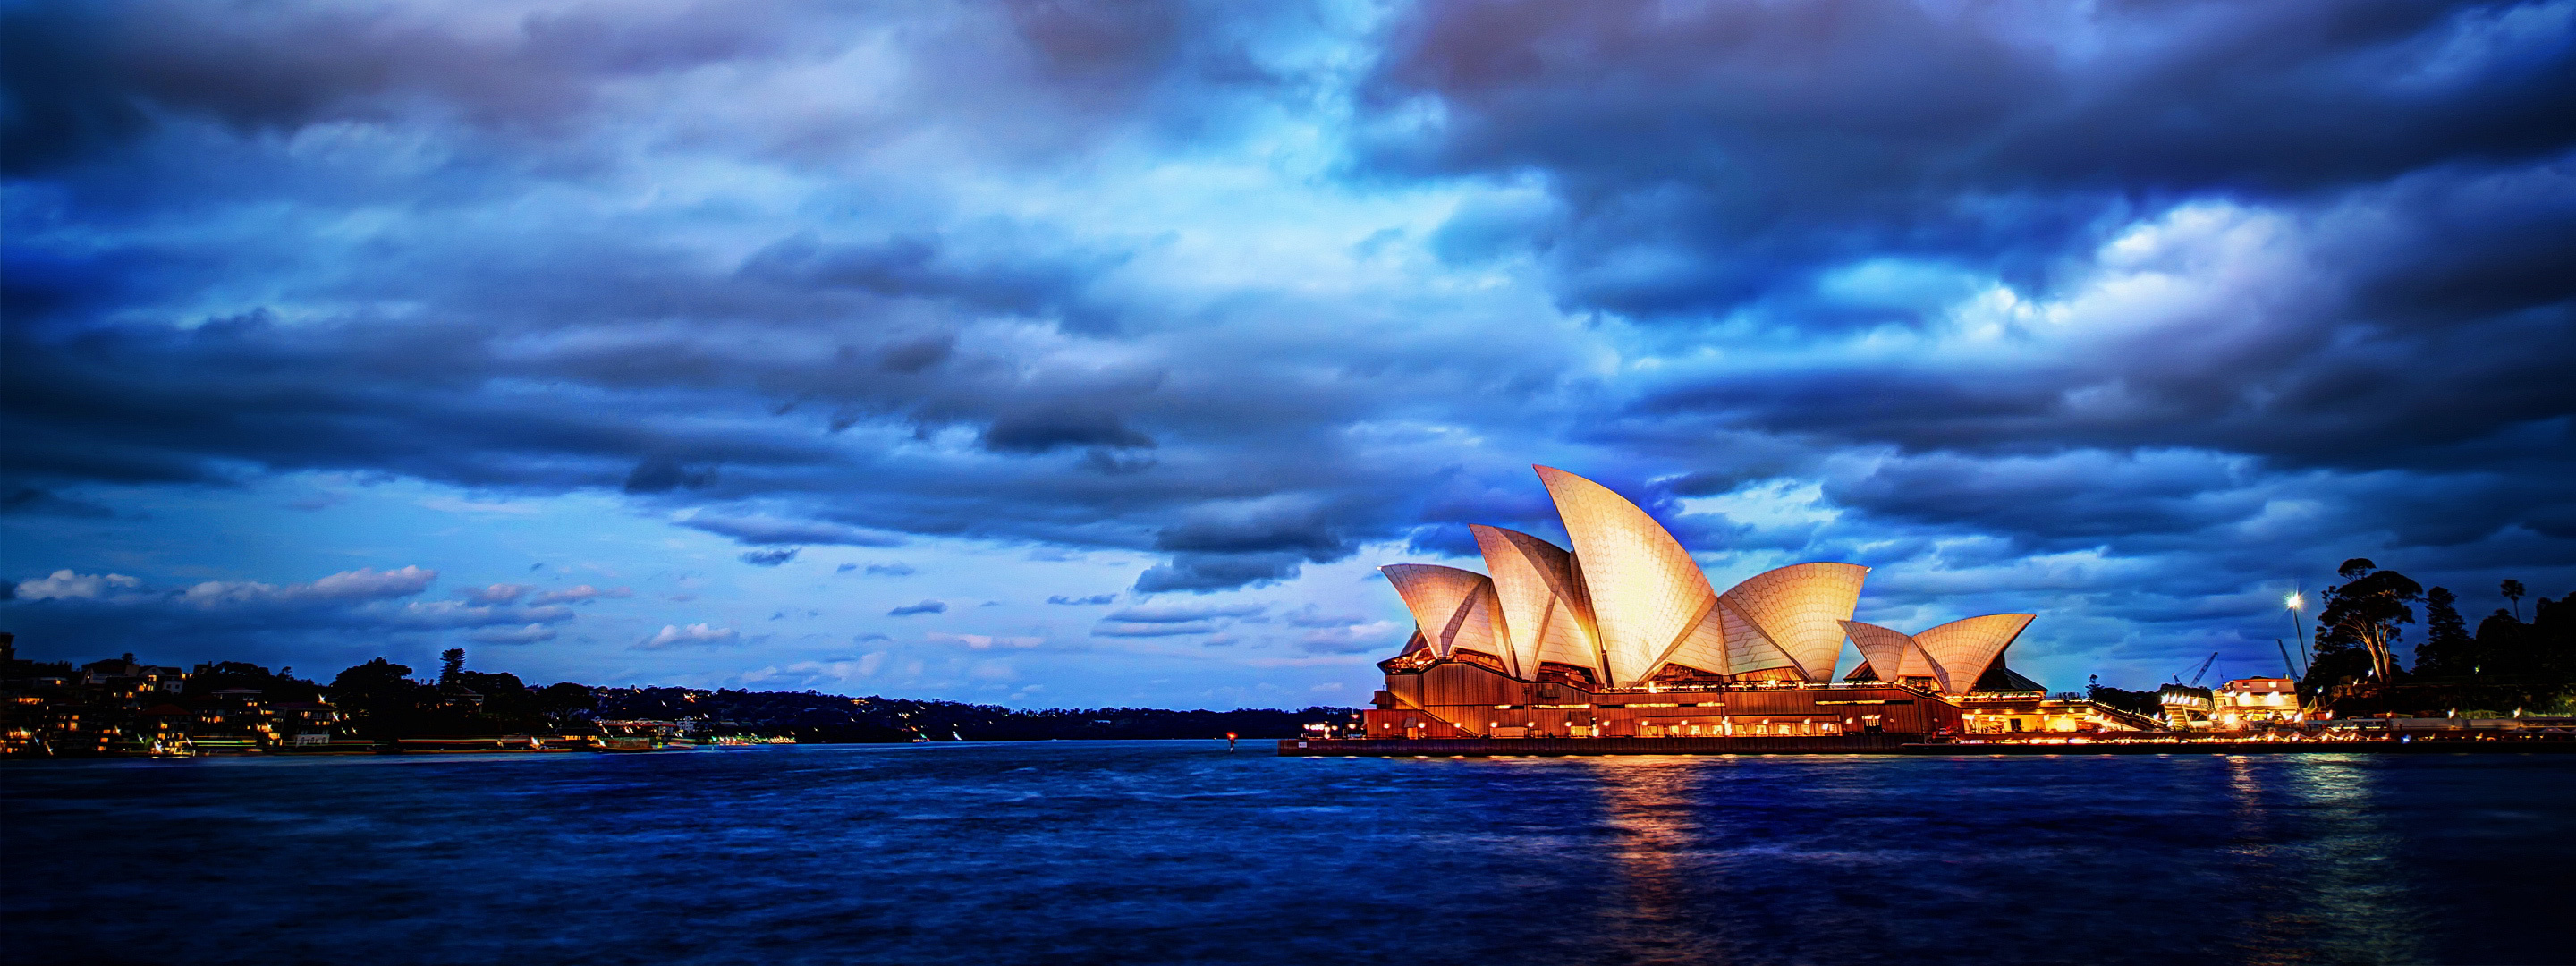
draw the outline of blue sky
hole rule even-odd
[[[874,692],[1030,705],[1270,706],[1361,702],[1410,626],[1375,565],[1472,559],[1471,521],[1561,537],[1531,463],[1598,478],[1666,519],[1720,586],[1781,563],[1837,559],[1874,567],[1860,618],[1909,630],[1980,612],[2039,613],[2011,660],[2052,687],[2151,683],[2215,650],[2221,675],[2277,671],[2281,595],[2357,555],[2458,591],[2473,620],[2509,576],[2550,597],[2575,589],[2576,5],[2286,1],[2266,4],[1776,3],[49,3],[0,6],[7,99],[0,243],[0,622],[36,657],[253,658],[320,676],[380,653],[425,669],[444,646],[531,679]]]

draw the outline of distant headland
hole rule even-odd
[[[0,756],[12,758],[417,752],[630,751],[788,743],[883,743],[1020,740],[1281,738],[1350,725],[1358,712],[1347,708],[1196,710],[1116,708],[1030,710],[938,700],[674,687],[601,687],[568,682],[533,687],[510,673],[469,670],[462,649],[449,649],[434,680],[415,680],[413,669],[381,657],[341,671],[326,684],[246,662],[203,662],[190,669],[147,664],[130,654],[80,665],[19,659],[12,634],[0,633]]]

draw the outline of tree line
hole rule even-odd
[[[1221,738],[1232,732],[1246,738],[1294,737],[1309,723],[1349,724],[1355,711],[1346,708],[1252,709],[1225,711],[1118,708],[1029,710],[945,701],[845,696],[815,692],[766,692],[672,688],[601,688],[566,681],[537,688],[510,674],[467,670],[463,649],[449,649],[435,681],[413,680],[413,669],[380,657],[340,672],[326,690],[354,736],[382,740],[412,737],[470,737],[579,731],[592,720],[705,720],[723,732],[791,737],[803,742],[882,742],[982,740]]]
[[[2518,704],[2551,701],[2550,695],[2576,683],[2576,596],[2535,599],[2526,619],[2524,601],[2529,591],[2519,580],[2503,579],[2497,591],[2506,604],[2479,620],[2473,632],[2460,610],[2461,598],[2447,587],[2426,587],[2396,571],[2381,569],[2368,558],[2354,558],[2337,569],[2344,582],[2328,588],[2317,617],[2314,654],[2301,685],[2312,693],[2359,694],[2409,686],[2494,691],[2474,696],[2501,701],[2522,694]],[[2416,624],[2421,603],[2423,639],[2414,648],[2411,668],[2400,653],[2408,625]]]

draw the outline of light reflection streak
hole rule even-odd
[[[1734,760],[1604,757],[1587,762],[1603,792],[1604,820],[1620,833],[1611,865],[1623,883],[1623,901],[1611,903],[1601,910],[1603,959],[1620,960],[1722,962],[1700,925],[1719,911],[1701,908],[1698,901],[1723,891],[1719,871],[1703,860],[1707,851],[1700,792],[1712,768],[1732,768]]]
[[[2243,852],[2250,860],[2237,865],[2237,874],[2251,879],[2240,945],[2247,963],[2427,961],[2425,926],[2398,852],[2403,836],[2386,827],[2380,777],[2367,759],[2346,756],[2304,755],[2258,760],[2232,757],[2230,770],[2239,842],[2267,844]],[[2267,789],[2278,797],[2265,802]]]

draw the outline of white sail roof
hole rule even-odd
[[[1500,617],[1491,581],[1484,575],[1443,565],[1397,564],[1381,567],[1417,621],[1417,628],[1438,656],[1446,657],[1461,649],[1497,656],[1515,676],[1520,676],[1497,625]]]
[[[2031,614],[1997,614],[1966,618],[1938,626],[1911,636],[1929,658],[1944,692],[1954,694],[1967,693],[2001,653],[2036,616]]]
[[[1935,673],[1929,660],[1912,636],[1883,626],[1847,620],[1840,623],[1860,652],[1865,663],[1879,680],[1894,682],[1906,677],[1934,677]]]
[[[1678,665],[1718,674],[1729,674],[1728,643],[1718,601],[1713,598],[1708,602],[1709,608],[1685,635],[1659,656],[1647,673],[1649,679],[1668,665]]]
[[[1868,568],[1845,563],[1804,563],[1763,572],[1732,587],[1722,597],[1762,631],[1809,681],[1830,681],[1846,634],[1840,622],[1852,618]]]
[[[1722,596],[1717,609],[1721,619],[1727,651],[1727,662],[1724,672],[1733,675],[1785,667],[1794,668],[1796,663],[1735,605]]]
[[[1705,617],[1716,594],[1694,561],[1665,529],[1631,501],[1590,480],[1543,465],[1537,471],[1555,503],[1569,535],[1590,602],[1609,683],[1629,687],[1646,680],[1658,659]]]
[[[1967,694],[2001,653],[2036,616],[2028,614],[2000,614],[1966,618],[1911,635],[1857,621],[1841,622],[1875,674],[1882,680],[1927,676],[1933,678],[1943,693]]]
[[[1542,662],[1555,662],[1590,669],[1597,679],[1605,679],[1592,625],[1569,552],[1530,534],[1482,525],[1470,525],[1487,564],[1514,664],[1523,677],[1534,677]]]

